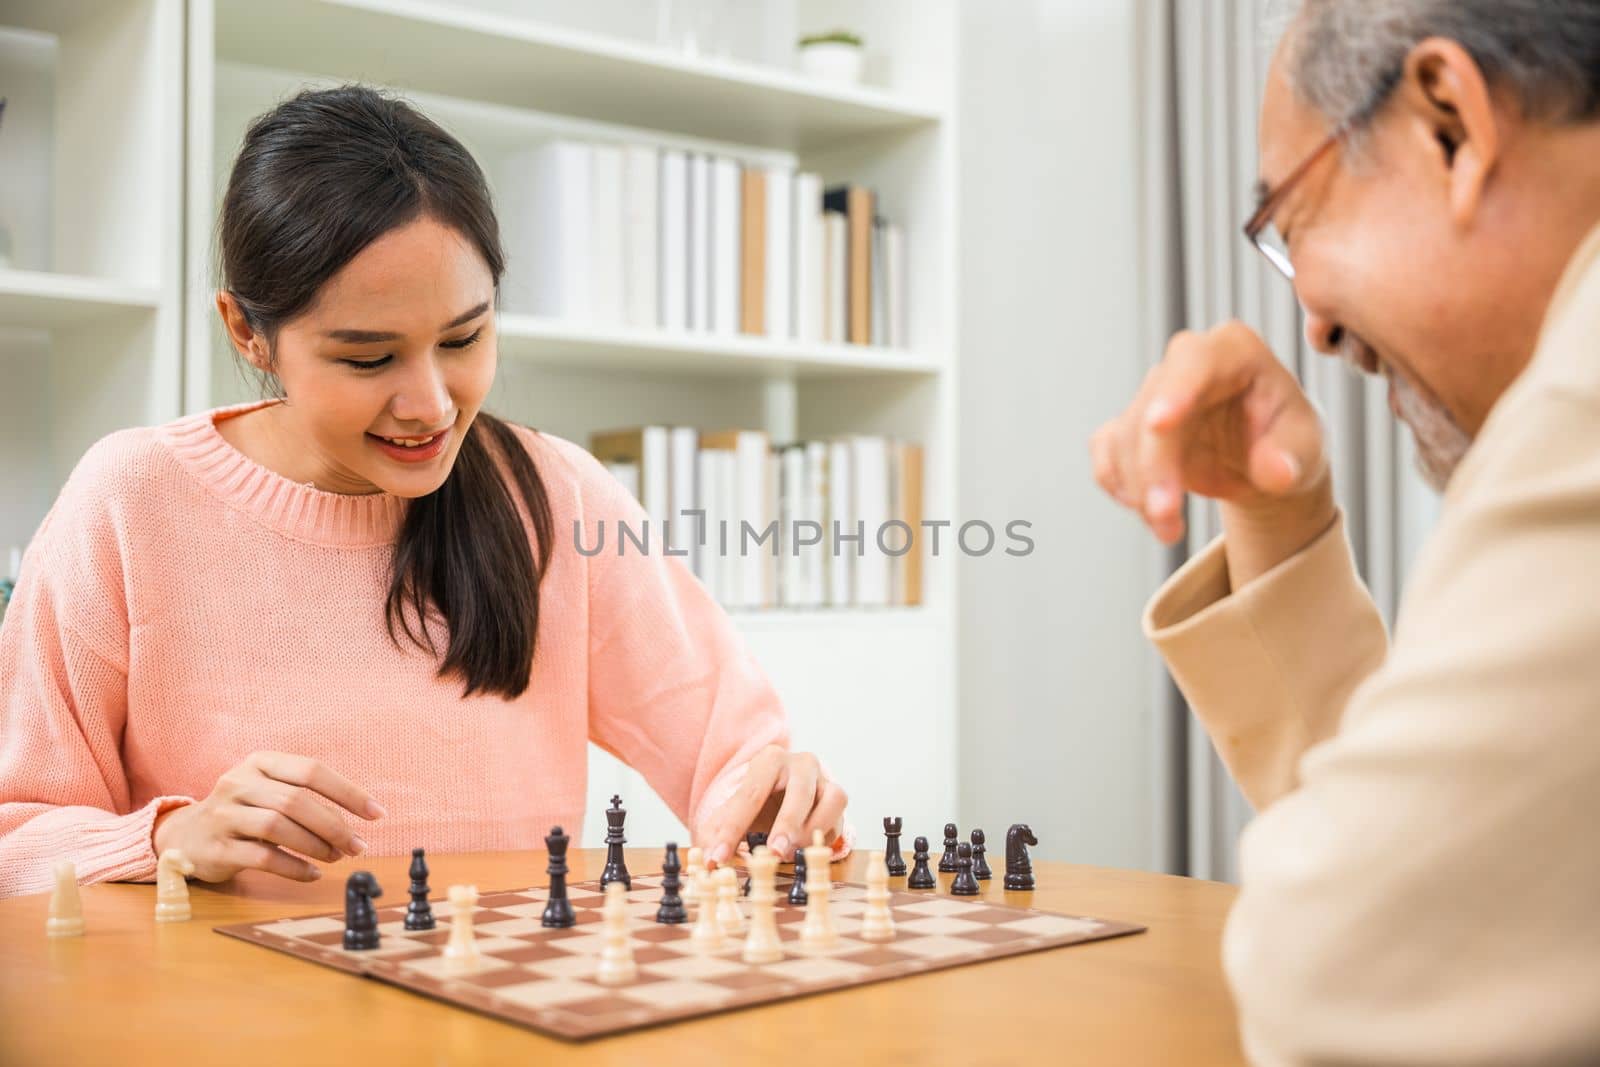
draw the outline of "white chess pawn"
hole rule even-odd
[[[191,918],[192,912],[186,876],[194,874],[195,866],[179,849],[168,849],[161,854],[157,866],[157,900],[155,908],[155,921],[160,922],[186,921]]]
[[[697,909],[696,919],[690,934],[690,943],[697,950],[708,952],[716,951],[723,947],[724,937],[717,915],[710,873],[702,869],[697,873],[694,883],[695,892],[702,903]]]
[[[637,976],[637,969],[627,931],[627,892],[619,880],[607,883],[602,915],[604,942],[597,967],[596,980],[603,985],[619,985],[634,981]]]
[[[831,848],[823,843],[821,831],[814,831],[813,846],[805,848],[807,871],[805,886],[808,898],[800,936],[801,949],[820,951],[832,948],[838,943],[838,934],[833,925],[829,902],[831,891]]]
[[[448,891],[448,899],[451,906],[450,935],[442,955],[451,970],[469,969],[481,960],[474,933],[474,917],[479,894],[475,886],[467,885],[451,885]]]
[[[742,959],[747,963],[770,963],[782,959],[784,954],[777,928],[775,906],[777,895],[775,884],[777,857],[767,846],[761,845],[752,851],[749,864],[751,875],[751,911],[749,931],[743,946]]]
[[[81,936],[85,930],[81,901],[73,863],[69,860],[61,860],[56,863],[53,869],[55,884],[49,903],[49,915],[46,926],[47,937]]]
[[[714,874],[716,893],[716,906],[718,922],[724,933],[730,936],[736,936],[744,933],[746,927],[743,913],[738,902],[739,888],[736,871],[731,867],[720,867]]]
[[[880,942],[893,940],[895,936],[895,927],[889,904],[888,874],[883,853],[873,853],[868,857],[866,905],[860,929],[857,935],[860,939],[871,942]]]
[[[699,891],[698,880],[698,875],[704,871],[703,848],[692,846],[687,851],[687,862],[683,876],[683,885],[680,893],[680,897],[685,905],[696,903]]]

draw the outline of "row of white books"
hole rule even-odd
[[[923,452],[921,446],[879,436],[857,435],[772,446],[765,432],[741,430],[702,433],[691,427],[651,426],[594,434],[590,449],[635,496],[650,519],[645,530],[605,529],[603,543],[583,546],[585,551],[677,553],[721,604],[730,608],[920,605],[922,601]]]
[[[508,256],[501,306],[517,311],[600,325],[754,335],[802,341],[906,346],[905,244],[902,226],[881,218],[873,190],[847,185],[824,189],[820,175],[776,167],[745,165],[734,159],[638,144],[620,145],[557,140],[528,149],[508,159],[499,193],[501,223]]]

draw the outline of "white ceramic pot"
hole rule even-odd
[[[801,72],[816,80],[839,84],[860,84],[863,62],[863,53],[861,47],[837,42],[826,42],[800,47],[799,64]]]

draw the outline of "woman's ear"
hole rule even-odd
[[[1403,77],[1406,90],[1401,96],[1423,135],[1433,145],[1435,163],[1447,197],[1451,216],[1459,227],[1470,227],[1480,208],[1491,175],[1499,157],[1502,133],[1489,85],[1476,61],[1457,42],[1442,38],[1430,38],[1418,43],[1407,57]]]
[[[228,290],[219,290],[216,295],[216,305],[229,339],[239,353],[257,369],[266,372],[272,371],[270,353],[264,338],[250,325],[236,297]]]

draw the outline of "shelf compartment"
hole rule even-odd
[[[219,59],[313,74],[398,85],[406,89],[801,153],[859,136],[911,129],[942,121],[943,111],[875,87],[831,87],[790,71],[742,61],[684,57],[657,46],[601,36],[518,18],[412,0],[219,0],[215,43]]]
[[[806,343],[751,336],[600,326],[509,312],[498,316],[499,350],[503,356],[566,367],[765,378],[775,377],[930,376],[940,373],[942,362],[922,355],[876,347]]]

